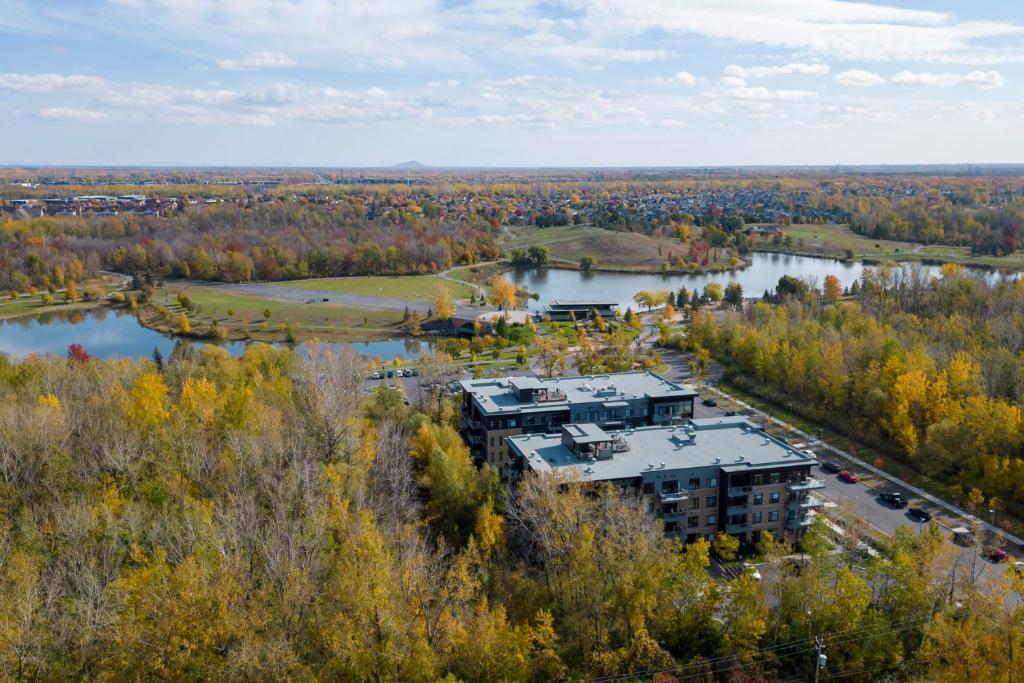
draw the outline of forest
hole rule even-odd
[[[745,572],[716,579],[708,575],[710,555],[728,558],[735,550],[726,537],[681,548],[643,503],[612,488],[586,488],[565,479],[527,477],[513,490],[502,489],[488,469],[477,470],[456,431],[455,400],[439,393],[403,397],[396,388],[363,393],[364,357],[313,345],[295,351],[256,344],[237,359],[216,347],[182,348],[167,359],[97,361],[79,346],[61,358],[0,359],[0,676],[18,680],[191,680],[518,681],[648,679],[663,671],[686,681],[805,680],[813,674],[815,635],[828,653],[827,676],[852,680],[1004,680],[1024,655],[1024,609],[1004,600],[1010,585],[978,586],[977,561],[956,551],[937,528],[897,534],[876,556],[862,556],[853,542],[834,552],[824,526],[815,526],[799,547],[808,561],[794,565],[787,544],[765,537],[758,549],[768,563],[760,582]],[[750,315],[783,331],[796,306],[774,315],[759,308]],[[948,393],[969,391],[967,370],[949,376]],[[424,363],[425,372],[443,373],[449,361],[441,354]],[[875,330],[865,351],[887,341],[861,314],[857,326]],[[888,374],[917,371],[905,359]]]
[[[759,303],[716,317],[695,311],[689,336],[678,343],[723,360],[743,385],[770,395],[780,403],[795,402],[814,419],[893,453],[945,486],[952,499],[966,501],[971,493],[991,506],[1024,513],[1024,421],[1020,407],[1024,393],[1024,282],[971,274],[954,264],[945,264],[936,278],[918,266],[866,268],[862,280],[853,283],[844,299],[842,287],[834,277],[821,289],[790,277],[779,285],[781,305]]]

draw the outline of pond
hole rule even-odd
[[[741,283],[745,297],[760,297],[765,290],[774,291],[780,277],[788,275],[815,281],[820,287],[827,275],[836,275],[846,288],[860,278],[864,268],[863,263],[774,253],[752,253],[752,265],[742,270],[717,273],[680,274],[626,273],[601,271],[586,273],[573,270],[549,269],[532,269],[511,271],[505,275],[539,296],[539,300],[530,300],[530,310],[541,311],[552,300],[612,300],[624,310],[630,306],[636,308],[632,296],[641,290],[677,290],[682,287],[700,290],[708,283],[715,282],[725,285],[733,281]],[[933,266],[921,266],[926,272],[937,273],[939,268]]]
[[[66,355],[69,344],[80,343],[91,356],[100,358],[121,357],[150,357],[156,348],[167,358],[178,343],[184,342],[141,326],[133,315],[125,310],[100,309],[73,311],[53,311],[36,316],[0,321],[0,352],[20,359],[32,353]],[[414,358],[433,349],[433,340],[398,339],[366,342],[331,342],[328,346],[348,346],[370,357],[378,356],[385,362],[397,357]],[[215,344],[235,355],[240,355],[246,349],[246,341],[219,342],[187,340],[193,347]]]

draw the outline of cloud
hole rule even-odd
[[[758,78],[771,76],[798,75],[825,76],[831,71],[828,65],[817,63],[810,64],[806,63],[791,63],[786,65],[774,66],[766,66],[744,67],[734,64],[726,67],[724,71],[727,75],[742,78]]]
[[[234,59],[223,59],[217,62],[217,66],[224,70],[235,71],[269,69],[297,66],[297,62],[284,53],[269,51],[251,53],[243,57]]]
[[[684,85],[691,86],[695,85],[697,79],[690,72],[686,71],[680,71],[674,75],[674,79],[675,81]]]
[[[903,86],[928,86],[949,87],[964,84],[972,84],[984,89],[992,89],[1001,87],[1005,81],[1000,72],[994,70],[986,71],[975,70],[965,74],[918,72],[903,70],[891,78],[892,82]]]
[[[868,87],[883,84],[887,80],[879,74],[869,71],[857,69],[851,69],[842,72],[836,75],[836,81],[845,86],[852,87]]]
[[[770,90],[766,88],[758,86],[759,87],[734,87],[729,90],[729,94],[736,99],[767,101],[771,100],[790,101],[796,101],[805,100],[816,96],[816,92],[803,90]]]
[[[764,0],[754,3],[720,0],[647,0],[576,0],[573,4],[582,14],[581,23],[584,29],[600,35],[648,35],[662,33],[681,36],[694,35],[720,40],[798,50],[850,59],[877,61],[902,60],[928,60],[941,56],[950,61],[977,59],[983,54],[999,56],[997,52],[983,45],[982,41],[1018,36],[1024,32],[1020,25],[1007,21],[960,21],[951,13],[912,9],[844,0]]]
[[[46,93],[70,90],[81,90],[104,87],[106,82],[103,78],[81,75],[31,74],[5,73],[0,75],[0,89],[33,93]]]
[[[59,107],[43,108],[38,111],[39,116],[47,119],[62,120],[91,121],[105,120],[109,118],[107,114],[100,111]]]

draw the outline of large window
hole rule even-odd
[[[699,516],[692,516],[688,518],[688,528],[695,528],[699,526]]]
[[[706,525],[712,525],[716,524],[717,520],[717,519],[716,515],[707,515],[706,518]]]
[[[688,482],[688,490],[695,490],[700,488],[700,482],[701,482],[700,478],[690,478]]]
[[[760,512],[754,512],[753,515],[753,523],[760,523],[762,520],[762,513]]]
[[[769,504],[775,504],[780,502],[780,496],[779,492],[773,492],[769,494]]]
[[[763,494],[759,493],[753,495],[753,505],[762,505],[763,503]]]
[[[715,507],[717,503],[717,496],[709,496],[706,498],[705,505],[707,507]]]
[[[769,521],[777,521],[778,519],[778,511],[770,511],[769,514]]]

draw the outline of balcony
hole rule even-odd
[[[814,515],[813,511],[802,515],[798,515],[790,519],[786,519],[785,528],[788,530],[799,530],[810,526],[813,524],[815,515]]]
[[[662,492],[659,494],[661,503],[665,503],[682,502],[688,500],[687,492],[683,491],[676,491],[674,492]]]
[[[787,484],[787,490],[792,491],[806,491],[826,488],[824,482],[813,478],[808,478],[798,482],[792,482]]]
[[[824,501],[813,496],[808,495],[808,496],[801,500],[788,503],[787,507],[794,509],[809,510],[818,508],[824,506]]]
[[[660,517],[666,521],[683,521],[687,519],[690,511],[686,510],[677,510],[674,512],[661,512]]]
[[[727,524],[725,529],[727,533],[731,535],[735,535],[749,532],[751,527],[749,523],[743,523],[741,524]]]
[[[726,508],[726,514],[731,516],[732,515],[741,515],[750,513],[752,508],[751,504],[747,503],[748,504],[736,505],[731,505]]]
[[[736,497],[740,496],[749,495],[753,490],[753,486],[739,486],[735,487],[730,487],[728,490],[728,497]]]

